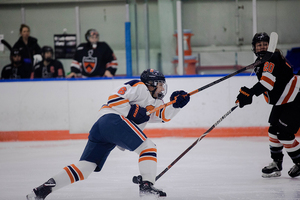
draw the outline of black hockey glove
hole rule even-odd
[[[127,117],[130,120],[136,123],[137,124],[141,124],[148,121],[151,118],[145,113],[147,112],[146,108],[141,107],[137,104],[133,104],[135,105],[131,105],[131,109],[130,109],[128,114]]]
[[[244,87],[241,88],[240,91],[239,95],[237,97],[236,103],[239,103],[239,107],[242,108],[246,105],[251,104],[252,102],[252,98],[254,94],[252,90],[244,86]]]
[[[170,101],[176,100],[176,101],[173,105],[174,108],[183,108],[190,100],[190,95],[186,92],[182,90],[178,91],[174,91],[170,97]]]

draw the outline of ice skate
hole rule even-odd
[[[277,177],[281,176],[282,165],[282,161],[274,161],[267,166],[262,169],[262,174],[263,172],[262,177],[264,178]]]
[[[52,186],[53,188],[56,184],[53,178],[52,178],[40,186],[36,188],[33,189],[32,193],[31,193],[26,196],[27,200],[44,200],[48,194],[49,195],[52,191]]]
[[[146,196],[164,197],[166,197],[166,193],[162,191],[157,189],[158,188],[153,187],[153,184],[151,182],[147,181],[143,181],[140,185],[139,188],[140,186],[140,195],[141,197]]]
[[[290,169],[288,173],[290,177],[294,178],[295,177],[299,176],[300,174],[300,163],[295,164],[291,169]]]

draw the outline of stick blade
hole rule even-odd
[[[278,34],[276,32],[272,32],[270,35],[270,39],[268,49],[267,51],[269,52],[273,52],[274,54],[277,44],[278,38]]]

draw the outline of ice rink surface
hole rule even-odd
[[[165,199],[176,200],[292,200],[300,200],[300,178],[290,178],[286,172],[294,165],[285,152],[282,177],[265,179],[261,177],[261,168],[271,162],[267,137],[218,138],[206,137],[201,141],[156,182],[155,186],[164,190],[168,194]],[[0,142],[0,200],[26,200],[25,196],[35,187],[40,185],[59,172],[66,166],[77,162],[86,144],[86,140],[67,140],[63,141],[10,142]],[[112,152],[100,173],[92,173],[88,179],[65,187],[49,195],[46,200],[105,200],[116,199],[131,200],[140,199],[138,193],[138,186],[131,182],[133,176],[138,174],[138,156],[133,152],[125,151],[123,152],[116,148]],[[195,138],[156,138],[152,139],[156,144],[158,149],[158,174],[164,169],[179,155],[197,139]]]

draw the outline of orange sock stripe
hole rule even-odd
[[[147,161],[153,161],[157,162],[157,158],[151,157],[143,157],[139,159],[139,163],[140,162],[149,160]]]
[[[139,154],[141,155],[147,152],[157,152],[157,149],[155,148],[152,148],[144,150]]]
[[[75,171],[76,171],[80,178],[80,180],[84,180],[84,177],[81,171],[73,164],[71,164],[71,165]]]
[[[74,178],[68,167],[64,167],[64,169],[67,173],[70,179],[71,183],[71,184],[75,182]]]

